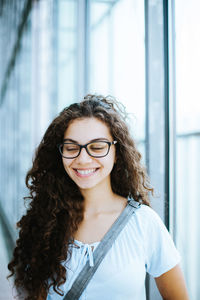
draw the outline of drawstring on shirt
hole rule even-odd
[[[80,246],[80,247],[82,251],[80,259],[80,263],[87,254],[89,257],[89,264],[92,268],[94,265],[93,250],[93,246],[92,246],[88,244],[84,244]]]

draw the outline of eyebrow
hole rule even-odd
[[[98,138],[90,140],[88,143],[98,141],[109,141],[107,138],[103,137],[102,138]],[[78,141],[72,140],[74,139],[66,138],[68,139],[64,139],[63,142],[68,141],[73,143],[77,143],[78,145]]]

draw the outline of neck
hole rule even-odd
[[[120,199],[123,198],[113,193],[111,186],[112,185],[107,185],[105,186],[103,182],[102,184],[101,184],[90,189],[82,189],[81,192],[84,198],[84,209],[86,213],[97,214],[95,213],[100,213],[103,211],[107,211],[115,207],[116,206],[118,201],[115,201]]]

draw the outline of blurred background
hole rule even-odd
[[[16,223],[25,211],[23,196],[28,194],[24,181],[26,173],[31,166],[35,148],[39,143],[50,122],[65,107],[74,102],[79,102],[87,92],[114,96],[124,104],[131,115],[131,127],[139,148],[143,155],[143,162],[147,167],[152,182],[158,196],[152,200],[152,205],[166,224],[182,257],[182,266],[191,300],[200,300],[200,287],[198,278],[200,242],[199,202],[200,136],[200,94],[199,81],[200,59],[200,23],[199,18],[200,4],[199,0],[143,0],[0,0],[0,280],[1,300],[13,299],[11,286],[5,278],[8,273],[7,267],[17,236]],[[147,300],[161,300],[152,278],[147,277]]]

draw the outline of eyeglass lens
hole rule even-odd
[[[109,144],[105,142],[101,141],[99,142],[94,142],[87,145],[87,149],[88,153],[92,156],[98,157],[102,156],[107,155],[109,148]],[[80,150],[80,146],[76,144],[70,143],[64,143],[62,147],[61,148],[62,156],[72,158],[77,156],[78,155]]]

